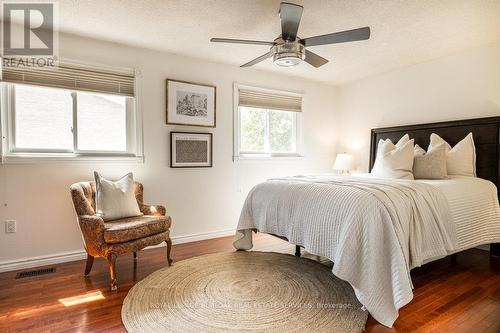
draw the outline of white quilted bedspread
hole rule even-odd
[[[252,249],[252,229],[288,238],[291,243],[301,245],[309,252],[326,257],[334,262],[332,273],[351,284],[359,300],[377,321],[391,327],[398,316],[398,310],[411,301],[413,296],[410,270],[426,262],[452,253],[457,247],[455,226],[446,197],[439,189],[426,183],[407,180],[392,180],[363,177],[330,176],[326,177],[295,177],[269,180],[254,187],[246,199],[237,228],[234,245],[236,249],[247,250]]]

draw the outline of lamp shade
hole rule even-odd
[[[353,169],[354,168],[353,157],[351,154],[343,153],[339,153],[336,157],[333,168],[335,170],[344,171],[348,171]]]

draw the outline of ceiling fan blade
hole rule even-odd
[[[283,2],[280,5],[280,13],[282,32],[282,39],[290,41],[295,41],[297,34],[303,10],[303,7],[299,5]]]
[[[249,67],[254,65],[272,56],[272,54],[273,53],[269,52],[256,58],[240,66],[241,67]]]
[[[370,38],[370,28],[368,27],[361,28],[339,32],[317,36],[307,38],[300,40],[306,47],[309,46],[321,45],[348,42],[356,41],[361,40],[365,40]]]
[[[271,46],[274,45],[274,42],[263,41],[251,40],[232,39],[222,38],[211,38],[210,41],[213,42],[232,43],[243,44],[262,45],[267,45]]]
[[[305,53],[305,58],[304,60],[311,65],[317,68],[329,62],[328,61],[328,60],[310,51],[306,50]]]

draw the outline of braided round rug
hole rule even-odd
[[[365,325],[369,313],[361,310],[361,306],[349,284],[335,277],[331,272],[330,268],[310,259],[298,258],[290,255],[267,252],[247,252],[240,251],[205,255],[178,262],[173,267],[166,267],[153,273],[133,287],[125,298],[122,308],[122,320],[128,332],[361,332]]]

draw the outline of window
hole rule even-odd
[[[235,107],[235,159],[246,158],[300,157],[300,133],[301,101],[300,95],[287,93],[240,86],[234,88],[238,98]]]
[[[127,97],[101,94],[84,93],[76,93],[77,133],[78,150],[97,151],[110,151],[127,152],[127,129],[126,125],[127,121]]]
[[[240,154],[265,154],[296,153],[296,137],[295,133],[296,112],[291,112],[262,109],[244,107],[240,107]]]
[[[15,97],[13,101],[15,113],[13,113],[14,135],[15,148],[21,150],[41,150],[68,151],[73,149],[73,136],[71,130],[73,124],[72,115],[73,104],[71,92],[64,90],[48,88],[41,88],[22,85],[17,85],[15,91],[13,85],[12,90]]]
[[[11,152],[43,152],[89,154],[123,154],[132,153],[132,147],[127,146],[128,127],[127,123],[134,120],[129,117],[133,116],[133,98],[124,96],[74,91],[63,89],[33,86],[18,84],[9,84],[7,87],[11,101],[12,130],[13,136],[10,149]]]
[[[138,133],[136,105],[132,86],[131,93],[125,94],[109,85],[103,86],[106,90],[94,88],[89,81],[71,85],[82,89],[69,89],[65,87],[56,87],[6,80],[4,75],[4,80],[1,84],[2,114],[2,131],[6,134],[2,143],[3,156],[8,158],[31,157],[67,158],[82,157],[118,157],[123,158],[140,156]],[[83,76],[86,80],[89,76]]]

